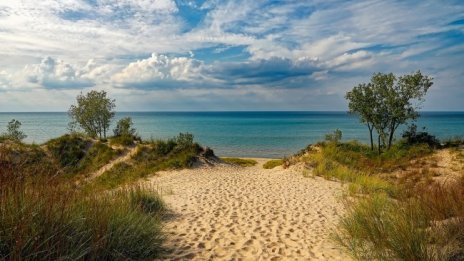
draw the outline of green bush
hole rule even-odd
[[[263,168],[266,169],[272,169],[278,166],[282,166],[284,162],[284,161],[280,159],[275,159],[277,160],[271,160],[267,161],[264,165],[263,163]]]
[[[68,167],[70,168],[77,167],[81,159],[83,159],[89,147],[91,146],[92,142],[80,135],[68,134],[51,140],[46,143],[48,149],[53,156],[57,160],[61,167]]]
[[[258,162],[252,159],[233,158],[221,158],[221,160],[227,163],[240,166],[243,167],[248,167],[255,166],[257,163]]]

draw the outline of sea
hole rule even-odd
[[[308,145],[324,139],[324,135],[338,128],[343,132],[343,140],[357,140],[368,143],[368,128],[360,122],[357,116],[342,112],[285,111],[273,112],[269,111],[259,112],[117,112],[112,124],[113,129],[117,120],[123,117],[131,117],[138,134],[144,139],[165,139],[175,136],[181,132],[192,133],[196,141],[202,145],[212,148],[218,156],[278,158],[294,154]],[[24,142],[40,144],[52,138],[65,134],[70,120],[66,112],[0,112],[0,132],[5,131],[7,123],[12,119],[19,120],[22,124],[21,128],[27,136]],[[464,136],[464,112],[421,112],[421,116],[416,123],[420,129],[425,127],[427,131],[441,139]],[[397,137],[401,135],[402,129],[399,129]]]

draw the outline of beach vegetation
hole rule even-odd
[[[337,144],[338,143],[341,141],[342,137],[342,131],[338,129],[336,129],[333,133],[329,133],[325,135],[325,141]]]
[[[270,160],[263,164],[263,168],[266,169],[272,169],[278,166],[282,166],[284,162],[284,160],[280,159],[273,159],[275,160]]]
[[[257,165],[258,162],[255,160],[251,159],[237,158],[229,157],[225,157],[220,159],[222,160],[222,161],[230,164],[237,165],[243,167],[249,167]]]
[[[18,173],[8,173],[2,172],[0,179],[0,259],[5,260],[138,260],[154,259],[161,255],[164,236],[162,230],[161,217],[165,210],[162,201],[155,190],[146,188],[124,188],[108,193],[87,193],[73,187],[67,181],[55,176],[39,176],[34,173],[27,173],[28,178],[11,178]]]
[[[95,179],[93,183],[88,185],[93,188],[102,189],[108,189],[115,188],[121,185],[131,183],[154,174],[159,171],[176,169],[191,168],[205,150],[197,143],[193,142],[193,135],[181,134],[175,137],[167,140],[153,140],[138,144],[137,152],[130,160],[116,164],[110,169]]]
[[[379,152],[384,148],[390,149],[393,144],[394,135],[399,126],[416,119],[419,115],[418,111],[426,93],[433,83],[431,77],[424,75],[419,71],[414,73],[397,77],[391,73],[387,74],[379,73],[375,73],[372,77],[370,83],[365,83],[359,84],[345,95],[349,102],[349,111],[359,116],[362,123],[365,123],[368,127],[370,135],[371,150],[375,149],[374,148],[372,132],[374,128],[378,136],[378,148]]]
[[[115,114],[114,110],[115,108],[115,100],[107,97],[107,93],[104,91],[97,91],[93,90],[85,94],[79,94],[76,99],[77,103],[69,108],[68,113],[74,123],[69,126],[78,126],[85,131],[86,134],[93,138],[99,137],[101,139],[106,139],[107,134],[111,121]]]
[[[464,193],[464,178],[444,183],[433,181],[436,174],[429,170],[423,158],[432,155],[436,150],[434,146],[428,144],[429,138],[422,142],[410,142],[405,139],[398,141],[392,145],[391,149],[380,155],[372,151],[369,146],[354,141],[336,144],[329,142],[320,143],[316,148],[308,149],[306,153],[298,155],[299,159],[305,163],[313,175],[346,182],[350,197],[345,198],[348,212],[342,219],[333,236],[337,243],[344,248],[358,260],[460,260],[464,255],[464,204],[462,200]],[[406,171],[416,167],[421,171]]]
[[[10,120],[7,125],[7,131],[2,134],[0,139],[3,140],[9,140],[15,142],[23,142],[21,141],[28,137],[27,136],[24,132],[20,130],[22,123],[15,119]]]
[[[111,145],[128,146],[134,145],[134,141],[136,140],[140,140],[136,133],[136,129],[133,127],[133,123],[131,118],[130,117],[126,117],[121,119],[117,122],[116,128],[114,130],[114,136],[109,139]]]

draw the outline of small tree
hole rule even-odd
[[[113,99],[107,98],[107,93],[104,91],[97,91],[93,90],[84,95],[82,93],[77,96],[77,104],[71,106],[68,112],[69,116],[72,118],[73,122],[77,123],[89,136],[94,137],[105,138],[110,125],[111,120],[114,116],[115,100]]]
[[[120,119],[117,123],[116,127],[114,130],[114,136],[118,136],[116,137],[123,136],[128,136],[132,137],[135,136],[136,132],[135,128],[131,127],[133,126],[133,123],[131,117],[127,117]]]
[[[352,89],[354,90],[347,93],[345,98],[349,100],[349,112],[354,114],[358,114],[361,122],[366,124],[368,128],[370,137],[371,151],[374,148],[373,143],[373,133],[375,117],[375,113],[372,109],[372,106],[376,101],[371,84],[360,84]]]
[[[20,142],[28,136],[25,133],[20,130],[21,125],[22,125],[20,121],[13,119],[9,122],[8,122],[6,134],[5,132],[2,136],[8,139],[15,141]]]
[[[332,133],[326,134],[325,136],[325,140],[329,142],[331,142],[337,144],[342,138],[342,131],[338,129],[337,129]]]
[[[420,71],[409,75],[400,76],[399,78],[395,77],[392,73],[388,74],[377,73],[372,76],[370,84],[360,84],[351,91],[347,93],[346,97],[349,101],[349,106],[350,112],[358,114],[362,122],[366,123],[369,129],[371,144],[371,149],[373,149],[372,129],[376,129],[378,136],[378,140],[379,152],[381,146],[389,148],[391,147],[394,135],[399,126],[406,123],[410,120],[416,120],[419,115],[418,111],[426,93],[433,83],[431,77],[422,75]]]

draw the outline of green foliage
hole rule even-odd
[[[70,107],[68,113],[74,123],[79,125],[88,135],[95,138],[97,135],[100,139],[105,138],[112,118],[114,117],[115,100],[108,99],[106,91],[97,91],[93,90],[84,95],[82,93],[77,96],[77,104]]]
[[[114,150],[107,145],[99,141],[94,142],[80,135],[67,134],[51,140],[46,143],[48,149],[64,171],[68,174],[87,174],[100,168],[122,152]]]
[[[163,236],[159,216],[163,214],[164,208],[154,207],[153,202],[157,202],[156,206],[164,205],[157,194],[151,191],[127,188],[115,191],[110,194],[83,193],[70,187],[61,181],[54,179],[46,179],[42,176],[34,179],[24,180],[3,179],[0,186],[0,259],[11,260],[81,260],[146,260],[160,257]]]
[[[77,167],[81,159],[83,159],[86,154],[86,152],[91,145],[91,141],[79,135],[73,135],[67,134],[58,138],[50,140],[46,144],[48,149],[51,153],[55,159],[57,159],[61,167],[66,168],[66,167],[73,168]]]
[[[109,141],[110,145],[125,146],[130,146],[134,145],[134,136],[122,135],[124,136],[118,136],[110,138]]]
[[[179,135],[175,138],[175,142],[179,148],[186,148],[190,146],[192,146],[194,137],[193,136],[192,134],[188,133],[179,133]]]
[[[146,177],[162,170],[186,168],[191,167],[203,149],[197,143],[184,142],[185,140],[176,137],[165,141],[161,140],[155,140],[145,144],[138,145],[138,151],[129,162],[116,164],[113,168],[109,170],[97,178],[92,186],[99,189],[115,188],[120,185],[133,182],[141,178]],[[182,143],[177,143],[178,140]]]
[[[135,136],[136,132],[135,128],[133,128],[133,123],[131,117],[127,117],[120,119],[117,123],[116,127],[114,130],[114,136],[118,137],[121,136],[127,136],[131,137]]]
[[[371,148],[373,151],[373,145],[372,130],[375,129],[378,135],[379,145],[390,148],[392,144],[395,132],[400,125],[404,124],[410,120],[414,120],[419,116],[418,111],[425,95],[433,83],[431,77],[422,75],[420,71],[409,75],[404,75],[397,78],[392,73],[388,74],[377,73],[372,76],[370,84],[360,84],[347,93],[346,97],[349,101],[349,108],[350,112],[358,114],[362,122],[368,126],[370,134]]]
[[[263,163],[263,168],[266,169],[272,169],[278,166],[282,166],[284,162],[282,159],[278,159],[274,160],[270,160],[268,161],[264,164]]]
[[[20,129],[21,125],[22,125],[20,121],[13,119],[9,122],[8,121],[7,130],[7,131],[1,135],[3,140],[11,140],[16,142],[20,142],[27,137]]]
[[[440,147],[440,143],[438,139],[434,136],[425,131],[424,127],[424,131],[418,132],[417,131],[417,125],[413,124],[409,126],[407,130],[403,132],[402,136],[405,141],[408,145],[421,144],[427,144],[431,147],[436,148]]]
[[[248,167],[255,166],[257,163],[257,161],[252,159],[233,158],[228,157],[230,158],[221,158],[221,160],[227,163],[241,166],[242,167]]]
[[[325,140],[329,142],[335,143],[339,143],[341,141],[342,137],[342,131],[338,129],[337,129],[332,133],[326,134],[325,136]]]

